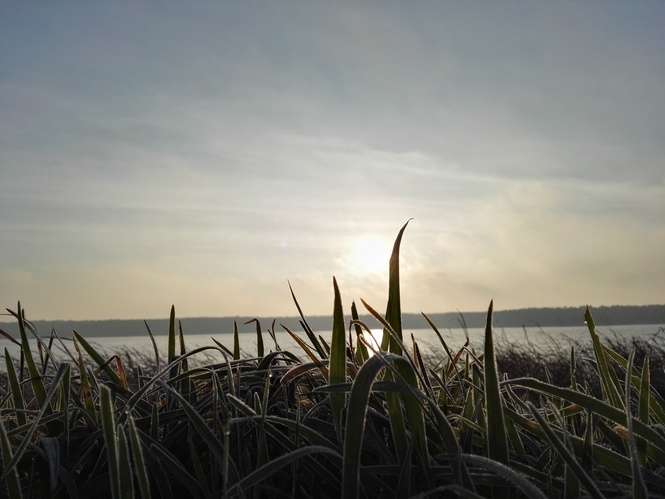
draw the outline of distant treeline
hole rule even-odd
[[[565,307],[563,308],[532,308],[498,311],[494,312],[494,327],[526,327],[531,328],[555,326],[584,326],[584,307]],[[48,334],[52,328],[64,336],[69,336],[74,329],[87,336],[119,336],[145,334],[145,325],[143,320],[103,320],[99,321],[34,321],[40,334]],[[665,324],[665,305],[646,305],[644,306],[601,306],[591,309],[597,325]],[[235,320],[241,332],[255,332],[255,324],[243,324],[254,317],[198,317],[181,319],[185,333],[210,335],[233,332],[233,324]],[[436,325],[442,328],[460,328],[463,322],[469,328],[484,327],[487,312],[449,312],[428,314]],[[313,329],[324,331],[332,329],[332,316],[308,316],[307,321]],[[405,313],[403,317],[403,327],[414,329],[428,327],[421,314]],[[281,331],[281,323],[296,331],[302,330],[298,317],[274,317],[276,331]],[[168,330],[168,319],[151,319],[146,321],[154,334],[166,334]],[[14,335],[18,334],[15,323],[0,323],[0,329]],[[375,319],[366,315],[359,318],[373,328],[380,326]],[[274,318],[259,318],[264,330],[272,325]]]

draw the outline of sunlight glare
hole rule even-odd
[[[359,237],[352,241],[345,262],[347,268],[356,275],[379,274],[388,274],[388,269],[391,246],[389,241],[379,237],[368,237]]]

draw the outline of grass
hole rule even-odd
[[[11,498],[95,498],[360,497],[665,497],[665,405],[661,383],[665,350],[661,339],[602,342],[596,334],[590,310],[586,316],[591,342],[572,347],[569,354],[526,346],[496,351],[490,303],[483,351],[475,351],[468,345],[453,351],[428,317],[424,317],[440,347],[424,359],[417,342],[402,332],[399,281],[399,248],[406,224],[396,239],[391,258],[388,307],[384,316],[363,301],[362,306],[384,327],[384,342],[376,345],[352,302],[350,323],[344,323],[342,294],[336,281],[331,342],[313,332],[291,290],[305,336],[289,331],[303,351],[291,352],[279,349],[272,324],[267,341],[257,320],[257,356],[241,355],[236,327],[233,346],[217,343],[187,351],[185,336],[171,309],[167,359],[161,358],[153,335],[148,331],[156,355],[149,360],[105,355],[77,334],[67,343],[53,332],[47,340],[40,339],[21,306],[9,311],[18,321],[20,356],[14,359],[7,350],[0,405],[1,495]],[[29,338],[37,338],[38,348],[30,350]],[[212,360],[211,353],[222,356],[223,362]]]

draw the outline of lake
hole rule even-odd
[[[578,342],[585,343],[590,341],[589,332],[584,326],[580,327],[549,327],[524,329],[520,328],[495,328],[495,344],[498,349],[514,346],[520,347],[532,345],[545,353],[569,348],[571,344]],[[108,353],[126,350],[136,351],[146,355],[153,355],[152,345],[147,334],[143,335],[96,337],[88,339],[91,343]],[[641,325],[599,326],[597,330],[601,338],[619,338],[624,339],[652,337],[657,334],[665,337],[665,325]],[[405,344],[410,347],[412,333],[423,353],[436,353],[442,349],[434,332],[430,329],[404,329]],[[439,330],[452,350],[458,349],[464,344],[466,336],[463,329],[445,329]],[[256,333],[242,332],[239,336],[241,350],[244,356],[256,356]],[[209,334],[185,333],[185,341],[188,351],[200,346],[214,345]],[[298,354],[304,354],[294,340],[285,332],[276,332],[276,339],[280,347]],[[484,335],[484,328],[469,328],[467,331],[471,346],[477,349],[482,348]],[[233,346],[233,333],[228,333],[214,334],[214,338],[232,350]],[[163,359],[167,348],[167,335],[160,334],[155,337]],[[4,338],[0,342],[0,347],[7,348],[15,358],[19,348]],[[275,350],[275,345],[269,335],[264,331],[263,336],[265,351]],[[380,329],[374,329],[373,336],[380,342],[382,333]],[[331,332],[318,332],[330,343]],[[299,331],[299,336],[306,340],[306,335]],[[61,351],[61,346],[55,349]]]

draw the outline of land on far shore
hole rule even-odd
[[[529,308],[494,311],[494,324],[496,328],[525,326],[526,328],[584,326],[584,306],[575,307]],[[41,334],[48,334],[52,328],[67,337],[74,330],[88,336],[119,336],[142,335],[146,332],[143,320],[133,319],[121,319],[117,320],[86,320],[82,321],[40,320],[32,322]],[[620,305],[592,307],[592,311],[596,325],[665,324],[665,305],[621,306]],[[255,332],[253,324],[243,325],[247,321],[255,317],[237,316],[235,317],[193,317],[181,319],[184,331],[193,334],[211,334],[228,333],[233,331],[233,322],[236,321],[241,332]],[[462,324],[462,318],[467,327],[472,328],[483,327],[486,319],[486,312],[457,312],[433,313],[428,315],[439,328],[459,328]],[[295,331],[302,330],[298,317],[258,317],[264,329],[271,326],[274,319],[276,330],[282,330],[279,326],[283,324]],[[404,313],[402,317],[403,327],[414,329],[427,327],[426,323],[419,313]],[[314,330],[331,330],[332,316],[305,316],[309,324]],[[146,320],[154,334],[166,334],[168,330],[168,318]],[[0,329],[13,335],[18,333],[14,322],[1,322]],[[359,317],[371,327],[380,327],[375,319],[366,314]]]

